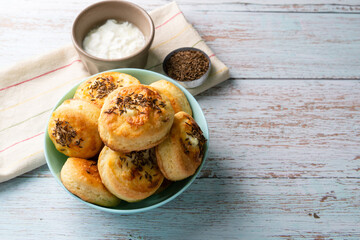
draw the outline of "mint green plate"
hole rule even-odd
[[[206,144],[204,157],[202,163],[194,175],[184,180],[172,183],[170,186],[160,193],[153,195],[141,201],[134,203],[129,203],[122,201],[118,206],[111,208],[99,206],[91,203],[86,202],[69,192],[63,185],[60,179],[60,171],[68,156],[66,156],[59,152],[58,152],[47,134],[47,126],[46,126],[44,147],[45,149],[45,155],[48,167],[57,181],[70,195],[89,206],[93,207],[97,209],[113,213],[127,214],[140,212],[152,209],[160,206],[174,199],[187,189],[196,178],[204,165],[208,152],[208,140]],[[168,77],[158,73],[142,69],[126,68],[109,70],[129,74],[135,77],[143,84],[147,85],[158,80],[163,79],[171,82],[180,88],[186,96],[192,109],[194,118],[202,130],[206,139],[209,140],[209,135],[207,123],[204,115],[198,103],[192,95],[183,87],[173,80]],[[79,83],[71,88],[58,102],[52,111],[53,112],[64,100],[72,98],[77,88],[81,84]],[[88,80],[87,78],[82,81]]]

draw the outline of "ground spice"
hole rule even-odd
[[[185,50],[174,53],[166,62],[164,71],[168,74],[167,75],[176,80],[181,81],[192,81],[198,79],[208,71],[209,67],[209,61],[207,57],[202,53],[198,51],[194,50]]]
[[[131,174],[134,174],[135,171],[139,172],[139,175],[138,174],[140,181],[143,177],[146,179],[151,183],[154,177],[158,175],[156,174],[153,175],[145,170],[144,169],[145,166],[147,166],[151,169],[155,168],[157,169],[158,167],[156,162],[156,158],[155,151],[152,149],[148,149],[146,150],[138,151],[134,151],[124,155],[127,157],[122,156],[122,155],[118,158],[120,158],[120,166],[122,166],[122,164],[126,164],[127,168],[128,167],[130,162],[133,165]]]
[[[138,108],[138,106],[144,107],[144,108],[148,107],[157,110],[158,114],[162,112],[161,108],[165,108],[166,104],[163,102],[155,98],[153,98],[149,96],[147,97],[140,93],[141,94],[134,94],[134,91],[126,96],[118,96],[115,106],[103,112],[108,114],[112,113],[117,114],[116,110],[118,110],[119,115],[122,115],[123,113],[127,113],[127,110],[137,110],[140,114],[144,114],[144,112],[141,112]]]
[[[62,121],[58,119],[55,119],[55,126],[53,129],[52,135],[55,137],[57,143],[65,147],[65,146],[70,147],[70,145],[72,142],[72,141],[77,135],[76,131],[74,130],[72,126],[69,125],[69,122],[65,121]],[[82,140],[84,139],[80,138],[76,141],[75,140],[75,145],[81,148],[80,144]]]
[[[105,97],[111,92],[117,88],[117,86],[111,81],[113,80],[112,76],[108,76],[110,77],[99,77],[87,88],[90,90],[89,93],[92,97],[91,101],[94,101],[95,99],[96,98],[101,99]]]

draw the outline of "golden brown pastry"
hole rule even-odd
[[[158,165],[165,178],[166,178],[172,181],[176,181],[184,179],[194,174],[197,169],[201,164],[204,153],[204,148],[206,140],[200,128],[192,117],[188,114],[184,112],[179,112],[175,114],[174,121],[169,137],[162,142],[162,143],[155,147],[157,160]]]
[[[48,125],[48,133],[57,150],[70,157],[90,158],[99,153],[103,145],[98,132],[98,118],[100,114],[100,108],[86,101],[71,99],[65,101],[53,112]]]
[[[80,158],[68,158],[62,168],[60,177],[63,184],[70,192],[77,196],[85,201],[99,205],[109,207],[118,205],[120,203],[120,199],[119,199],[108,191],[103,184],[100,177],[96,161],[88,160]]]
[[[162,183],[164,178],[157,165],[154,149],[149,149],[137,152],[125,153],[116,152],[105,146],[99,156],[98,165],[99,171],[102,181],[109,191],[119,198],[128,202],[135,202],[146,198],[150,196],[159,188]]]
[[[116,89],[107,98],[101,110],[99,121],[99,130],[100,136],[106,146],[115,151],[124,152],[138,151],[154,147],[164,140],[169,132],[173,122],[174,115],[174,111],[167,97],[160,94],[152,87],[139,84]]]
[[[165,80],[160,80],[150,84],[150,85],[168,97],[170,101],[175,113],[180,112],[178,111],[183,111],[189,114],[190,115],[192,115],[192,111],[189,103],[184,93],[177,86],[170,82]]]
[[[74,96],[75,99],[80,99],[84,100],[89,101],[97,105],[101,108],[103,104],[105,99],[108,95],[111,92],[119,87],[123,87],[132,85],[136,84],[140,84],[139,80],[132,76],[124,73],[114,72],[106,72],[97,75],[83,82],[77,89]]]

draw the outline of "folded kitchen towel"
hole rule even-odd
[[[45,161],[43,150],[43,141],[47,123],[51,110],[59,99],[74,85],[89,75],[72,45],[68,45],[49,53],[17,64],[7,69],[0,70],[0,112],[0,183],[43,165]],[[156,28],[155,37],[150,52],[146,69],[162,73],[162,61],[169,52],[180,47],[197,47],[208,54],[212,62],[212,68],[209,78],[205,84],[199,87],[188,90],[195,95],[229,78],[229,69],[216,57],[193,27],[185,18],[176,3],[172,2],[155,10],[150,13]]]

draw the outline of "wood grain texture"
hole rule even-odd
[[[316,13],[360,13],[360,3],[356,0],[330,0],[317,1],[307,0],[269,0],[265,1],[261,0],[254,0],[236,1],[238,0],[220,1],[216,0],[200,1],[196,3],[196,8],[194,8],[194,1],[190,0],[183,0],[178,2],[180,2],[184,10],[215,12],[291,12]],[[172,0],[154,0],[145,4],[149,7],[154,7],[165,4]],[[144,1],[133,1],[138,4],[144,4]]]
[[[0,208],[2,215],[0,219],[0,238],[5,239],[41,239],[50,236],[61,239],[245,239],[358,239],[360,235],[358,228],[360,221],[359,189],[360,179],[271,179],[255,179],[249,178],[243,179],[233,178],[229,179],[209,178],[198,179],[186,192],[171,202],[160,208],[136,215],[125,215],[107,214],[87,207],[71,197],[51,178],[26,178],[20,177],[0,185],[0,197],[2,201]],[[44,167],[34,172],[47,172]],[[12,232],[11,237],[8,230]]]
[[[215,24],[204,17],[189,14],[189,20],[196,23],[195,26],[208,44],[214,49],[220,59],[230,66],[230,72],[233,77],[246,79],[253,78],[282,78],[309,79],[313,78],[340,79],[360,79],[360,29],[360,15],[348,14],[340,15],[336,14],[276,13],[233,13],[229,12],[225,14],[217,13],[208,13],[207,17],[214,19],[221,19],[221,24]],[[226,24],[226,28],[220,27]]]
[[[229,66],[232,77],[237,78],[262,78],[269,79],[273,78],[314,79],[360,79],[360,14],[321,13],[281,12],[242,12],[234,11],[242,4],[232,1],[221,5],[212,0],[210,4],[195,4],[187,0],[178,4],[188,19],[196,28],[207,43],[224,63]],[[78,13],[84,8],[95,1],[72,1],[52,2],[39,0],[35,3],[22,0],[21,4],[17,2],[7,3],[8,8],[0,8],[0,52],[1,56],[0,65],[4,66],[16,63],[22,59],[43,53],[71,42],[70,31],[72,23]],[[139,1],[148,11],[168,1],[160,1],[150,4]],[[324,7],[338,6],[339,1],[330,2]],[[262,9],[268,9],[268,5],[260,3]],[[348,1],[351,6],[356,2]],[[272,4],[280,4],[277,0]],[[307,5],[310,1],[306,1],[303,5]],[[254,4],[260,4],[254,0]]]
[[[360,87],[360,81],[321,81],[317,80],[299,81],[284,80],[280,81],[256,80],[230,80],[201,94],[197,98],[208,120],[210,130],[210,151],[209,160],[203,172],[206,175],[215,175],[219,177],[249,177],[284,178],[309,177],[313,178],[334,177],[359,177],[360,160],[360,98],[358,94]]]
[[[360,206],[358,200],[360,196],[359,149],[360,132],[358,128],[360,100],[356,94],[360,89],[360,83],[356,81],[230,80],[197,96],[208,120],[211,135],[209,158],[200,176],[188,190],[175,200],[158,209],[137,215],[121,216],[99,212],[84,206],[68,195],[54,180],[46,166],[0,185],[1,212],[3,217],[0,221],[0,237],[9,235],[8,228],[16,232],[14,239],[37,239],[45,236],[52,235],[59,239],[81,238],[100,239],[285,239],[359,239],[360,233],[357,227],[360,223]],[[99,224],[101,218],[101,226],[88,235],[87,229],[92,229]],[[12,221],[22,224],[14,225]]]
[[[360,96],[360,3],[356,0],[288,0],[208,1],[178,0],[179,5],[186,17],[222,61],[231,68],[231,79],[201,94],[196,97],[204,112],[209,125],[210,137],[209,157],[199,177],[188,190],[171,202],[157,209],[137,215],[118,215],[105,213],[85,206],[67,194],[56,182],[46,166],[40,168],[9,181],[0,184],[0,239],[218,239],[360,239]],[[70,35],[71,24],[78,13],[96,0],[75,1],[71,0],[58,1],[28,0],[8,1],[0,0],[0,22],[0,66],[5,67],[25,58],[44,53],[71,42]],[[171,1],[165,0],[142,1],[133,1],[149,11]]]

